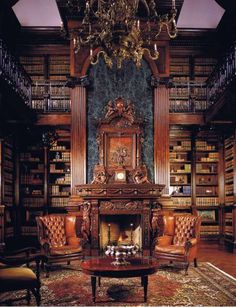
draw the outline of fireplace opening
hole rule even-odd
[[[100,234],[100,249],[105,250],[108,244],[109,245],[132,244],[136,245],[141,251],[142,245],[142,238],[141,219],[141,215],[135,214],[137,215],[100,215],[100,228],[99,226],[100,231],[99,236]]]

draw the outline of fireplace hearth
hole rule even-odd
[[[130,215],[125,214],[121,215],[99,215],[99,228],[100,248],[102,251],[105,250],[108,245],[135,245],[141,249],[142,243],[141,215]]]

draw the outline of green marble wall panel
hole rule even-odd
[[[153,180],[154,176],[153,149],[153,133],[154,129],[153,120],[153,91],[150,85],[151,71],[147,63],[144,60],[140,69],[137,69],[135,65],[132,61],[127,61],[120,70],[113,68],[111,69],[107,68],[104,62],[101,59],[98,64],[90,67],[89,73],[89,79],[91,80],[91,84],[88,89],[87,106],[87,183],[91,182],[92,179],[93,167],[98,161],[98,148],[96,140],[96,124],[98,120],[104,117],[106,110],[106,106],[109,100],[114,100],[119,97],[131,100],[134,104],[137,117],[143,118],[145,123],[144,128],[144,141],[142,149],[142,159],[147,166],[150,180]]]

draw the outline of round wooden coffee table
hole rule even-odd
[[[90,259],[82,262],[81,266],[83,273],[91,275],[91,281],[93,302],[95,302],[96,296],[96,277],[123,278],[141,277],[141,284],[144,289],[144,300],[146,303],[147,299],[148,276],[156,272],[158,267],[158,263],[155,259],[151,258],[145,258],[140,257],[129,259],[130,264],[126,265],[114,265],[110,263],[115,259],[108,257],[104,258]]]

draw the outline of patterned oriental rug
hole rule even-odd
[[[97,286],[96,301],[94,305],[92,301],[90,277],[84,274],[75,266],[60,266],[51,271],[49,278],[45,278],[42,272],[42,284],[41,290],[42,298],[42,305],[77,306],[171,306],[180,305],[184,306],[188,305],[192,306],[196,305],[201,306],[236,306],[236,279],[218,269],[210,263],[199,263],[198,268],[190,267],[188,275],[184,275],[184,271],[176,267],[161,267],[156,274],[149,276],[148,293],[148,300],[145,305],[143,298],[143,289],[140,283],[140,278],[120,279],[115,279],[101,278],[101,287]],[[26,301],[21,301],[16,303],[24,305]],[[32,298],[32,305],[34,303]]]

